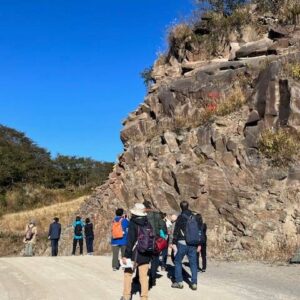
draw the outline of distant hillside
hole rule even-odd
[[[73,198],[87,193],[93,187],[100,185],[105,181],[112,169],[113,164],[108,162],[101,162],[88,158],[59,155],[53,159],[47,150],[39,146],[23,133],[8,127],[0,125],[0,210],[2,213],[37,207],[47,204],[64,201],[69,198]]]

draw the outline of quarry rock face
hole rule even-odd
[[[123,207],[128,211],[136,202],[151,201],[156,208],[167,213],[179,212],[179,202],[186,199],[194,211],[201,213],[208,227],[209,257],[241,259],[285,259],[296,248],[300,233],[299,211],[300,199],[300,177],[299,164],[274,168],[258,149],[258,140],[262,130],[288,126],[299,133],[300,129],[300,83],[289,74],[284,72],[286,65],[300,60],[299,49],[292,46],[300,39],[297,27],[287,32],[284,28],[271,27],[269,37],[234,45],[235,51],[227,59],[207,61],[184,61],[180,64],[174,57],[170,62],[163,64],[155,64],[153,75],[155,82],[149,89],[144,101],[126,120],[120,135],[125,148],[107,182],[96,190],[91,198],[86,201],[79,211],[82,215],[91,216],[95,225],[96,239],[96,252],[109,252],[111,223],[116,207]],[[280,54],[271,50],[275,43],[288,46],[287,54]],[[291,42],[281,41],[288,38]]]

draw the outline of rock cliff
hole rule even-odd
[[[300,235],[300,162],[295,152],[281,164],[276,164],[271,156],[267,156],[260,148],[263,133],[284,130],[284,135],[298,135],[300,128],[300,77],[297,71],[300,60],[300,25],[279,25],[276,19],[269,16],[259,17],[260,29],[245,27],[239,36],[233,35],[221,55],[208,60],[199,56],[199,49],[181,44],[178,52],[170,52],[166,58],[156,60],[151,74],[153,82],[142,104],[124,122],[121,134],[124,150],[107,182],[96,190],[93,196],[86,201],[79,211],[84,215],[91,215],[95,223],[97,252],[106,252],[109,248],[111,220],[116,207],[128,208],[146,199],[151,201],[156,208],[168,213],[179,210],[179,204],[182,199],[189,201],[192,209],[201,213],[208,226],[209,254],[213,257],[239,259],[287,259],[295,249]],[[201,34],[207,34],[204,29]]]

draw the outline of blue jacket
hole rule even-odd
[[[61,224],[59,223],[54,222],[52,223],[51,223],[49,228],[48,237],[50,237],[51,240],[60,239],[61,231]]]
[[[84,226],[85,226],[84,222],[80,221],[76,221],[72,223],[74,224],[72,225],[74,229],[74,239],[78,240],[83,239],[83,234]],[[78,236],[75,235],[75,228],[77,224],[81,224],[82,228],[82,235]]]
[[[123,246],[127,245],[127,238],[128,232],[129,222],[128,220],[124,218],[122,221],[122,225],[123,233],[124,233],[123,238],[119,239],[111,239],[111,245],[114,246]],[[121,217],[118,216],[113,219],[117,222],[120,221]]]

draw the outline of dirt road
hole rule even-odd
[[[85,257],[64,257],[0,258],[0,300],[97,300],[119,300],[122,292],[122,271],[114,272],[110,268],[111,261],[110,257]],[[287,300],[300,299],[300,265],[286,266],[273,266],[255,263],[248,264],[238,263],[223,263],[211,262],[207,272],[199,275],[199,289],[195,292],[190,290],[187,285],[181,290],[175,290],[170,287],[170,282],[165,273],[161,272],[162,276],[158,281],[157,286],[150,291],[150,300],[163,300],[167,299],[178,300],[186,299],[191,300],[233,300],[282,299]],[[140,299],[136,294],[133,299]]]

